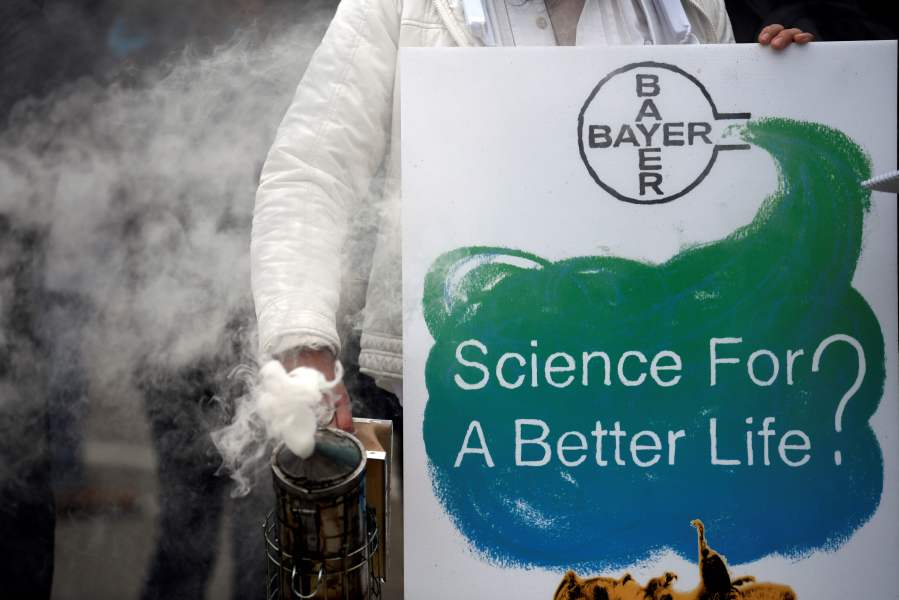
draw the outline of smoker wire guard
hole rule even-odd
[[[266,544],[266,599],[277,600],[283,598],[281,588],[282,572],[290,572],[291,592],[293,597],[305,600],[316,597],[320,589],[325,590],[325,598],[330,598],[327,591],[328,577],[342,577],[341,586],[344,591],[343,600],[357,600],[348,596],[348,579],[350,574],[368,564],[370,577],[369,599],[381,599],[381,584],[385,581],[382,575],[382,565],[378,554],[379,540],[376,517],[373,509],[367,507],[366,512],[368,539],[364,545],[337,557],[319,559],[301,558],[299,568],[290,554],[281,550],[278,535],[278,521],[274,511],[269,512],[263,526],[263,532]],[[304,594],[296,589],[295,584],[298,576],[310,576],[316,579],[316,585],[309,594]],[[357,560],[358,556],[358,561],[342,568],[349,561]],[[307,510],[307,514],[316,514],[316,510]],[[338,563],[331,568],[328,563]]]
[[[377,515],[374,508],[365,506],[363,516],[365,541],[357,542],[347,540],[348,532],[344,530],[330,535],[323,535],[324,514],[342,506],[345,520],[349,505],[345,501],[350,493],[359,494],[364,506],[365,490],[366,455],[364,446],[358,438],[345,432],[326,429],[319,433],[329,432],[351,440],[360,453],[360,462],[351,475],[329,489],[333,491],[335,487],[343,490],[327,498],[321,498],[304,506],[292,502],[282,503],[280,494],[295,487],[283,470],[277,459],[285,445],[281,442],[272,452],[271,468],[280,507],[269,512],[263,525],[263,534],[266,546],[266,600],[282,600],[286,598],[305,600],[316,598],[324,600],[376,600],[381,598],[381,584],[386,582],[386,564],[382,564],[382,555],[378,552],[380,541]],[[295,522],[314,523],[318,544],[328,547],[327,540],[337,541],[339,553],[312,552],[298,559],[281,547],[279,510],[288,509]],[[368,579],[367,594],[350,596],[350,580],[354,573],[367,566]],[[329,582],[337,577],[342,594],[330,589]],[[344,491],[344,486],[358,480],[358,485]],[[297,590],[298,579],[301,586],[306,591]],[[289,580],[290,590],[283,589]]]

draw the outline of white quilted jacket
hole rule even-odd
[[[252,281],[262,354],[272,355],[296,346],[323,347],[338,351],[341,345],[338,314],[355,314],[363,308],[360,368],[383,383],[402,379],[402,344],[399,176],[399,103],[396,70],[399,47],[480,45],[466,29],[459,0],[343,0],[322,42],[311,61],[279,129],[264,166],[256,198],[251,247]],[[722,0],[684,0],[684,7],[697,37],[702,43],[728,43],[734,40]],[[376,214],[379,225],[347,235],[352,215]],[[372,181],[376,174],[383,176],[381,191],[372,193]],[[345,264],[351,255],[355,264]],[[357,249],[348,254],[348,245]]]

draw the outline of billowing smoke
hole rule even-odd
[[[306,459],[314,452],[316,428],[320,425],[328,425],[334,414],[333,389],[341,380],[343,372],[339,361],[336,365],[335,379],[328,382],[320,371],[302,366],[288,373],[280,362],[271,359],[259,369],[258,378],[251,370],[243,369],[243,376],[247,377],[250,391],[235,402],[233,421],[212,434],[215,445],[223,459],[223,469],[229,473],[236,484],[233,495],[242,496],[249,492],[253,474],[261,463],[266,459],[273,444],[282,441],[295,455]]]
[[[256,355],[249,278],[249,232],[258,175],[275,130],[331,15],[327,5],[307,14],[302,23],[267,36],[252,30],[236,34],[233,40],[205,56],[187,52],[125,84],[102,84],[91,78],[66,84],[44,100],[27,99],[15,107],[0,141],[0,324],[1,381],[43,378],[23,375],[25,366],[47,364],[55,340],[76,338],[93,395],[121,398],[135,397],[134,385],[159,373],[172,373],[222,355],[229,364],[255,363]],[[6,411],[0,432],[9,444],[15,444],[16,418]],[[66,319],[48,319],[54,297],[69,303]],[[32,327],[17,329],[17,306],[27,306]],[[0,403],[13,402],[16,395],[2,393]]]

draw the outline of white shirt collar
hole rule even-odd
[[[577,28],[577,45],[693,44],[698,42],[680,0],[586,0]],[[551,46],[556,44],[544,0],[462,0],[467,23],[472,34],[488,46]]]

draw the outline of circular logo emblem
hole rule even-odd
[[[657,62],[642,62],[627,65],[610,73],[597,84],[582,107],[578,120],[578,139],[580,154],[589,174],[600,187],[619,200],[640,204],[658,204],[672,201],[686,194],[698,185],[711,170],[720,151],[750,148],[744,143],[723,143],[726,128],[734,119],[749,119],[750,113],[719,113],[709,93],[698,79],[676,66]]]

